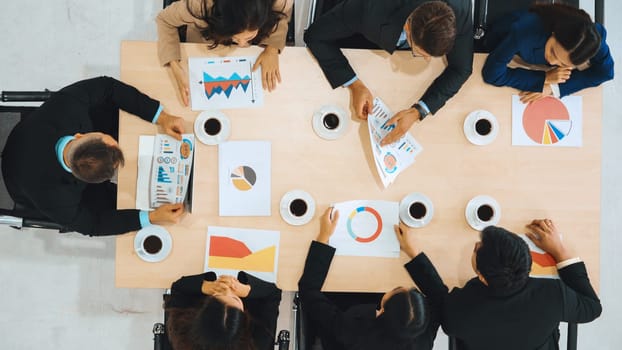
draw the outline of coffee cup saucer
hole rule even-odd
[[[465,211],[465,216],[468,224],[474,229],[478,231],[482,230],[486,227],[496,225],[500,221],[501,213],[501,209],[499,203],[493,198],[489,196],[485,195],[480,195],[471,199],[467,204]],[[477,209],[483,205],[489,205],[493,210],[493,215],[490,220],[484,222],[477,217]]]
[[[164,227],[156,225],[149,225],[137,232],[134,241],[134,249],[139,258],[147,262],[159,262],[165,259],[170,253],[172,249],[172,238],[168,231]],[[162,242],[162,248],[158,253],[154,254],[147,253],[142,246],[143,240],[149,236],[157,236]]]
[[[311,221],[315,213],[315,202],[312,196],[308,192],[301,190],[293,190],[288,192],[281,198],[280,205],[280,214],[284,221],[289,224],[295,226],[300,226],[306,224]],[[291,202],[296,199],[300,199],[304,200],[307,204],[307,210],[305,214],[301,216],[296,216],[292,214],[289,208]]]
[[[215,110],[201,112],[195,120],[194,125],[194,132],[198,140],[207,145],[216,145],[225,141],[229,138],[231,131],[231,124],[229,118],[222,112]],[[221,128],[220,132],[215,135],[211,135],[206,132],[204,128],[204,125],[207,119],[216,119],[220,122]]]
[[[473,144],[481,146],[490,144],[494,141],[497,136],[499,131],[499,127],[498,122],[496,118],[493,114],[488,111],[484,110],[475,110],[467,115],[464,122],[463,129],[465,135],[468,141]],[[484,119],[488,120],[491,124],[491,128],[490,132],[486,135],[481,135],[476,132],[475,124],[479,119]]]
[[[431,199],[422,193],[414,192],[406,196],[400,201],[399,208],[399,216],[401,221],[408,226],[414,228],[420,228],[425,226],[429,224],[432,219],[434,215],[434,207]],[[426,214],[420,219],[416,219],[411,216],[409,212],[409,208],[411,204],[416,202],[420,202],[424,204],[426,208]]]
[[[332,105],[324,105],[313,114],[312,121],[312,126],[315,133],[320,137],[327,140],[334,140],[339,138],[345,134],[349,125],[349,121],[347,113],[340,107]],[[335,114],[339,119],[339,125],[334,129],[329,129],[325,127],[322,118],[328,114]]]

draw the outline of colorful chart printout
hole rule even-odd
[[[545,97],[536,101],[526,104],[521,103],[518,96],[512,96],[513,120],[512,141],[513,145],[544,146],[557,146],[578,147],[582,146],[582,100],[580,96],[567,96],[560,100],[554,97]]]
[[[549,254],[545,252],[539,248],[525,235],[521,233],[520,237],[526,242],[529,247],[532,260],[532,265],[530,275],[530,277],[539,278],[559,278],[557,270],[556,263],[555,259]]]
[[[208,228],[205,263],[204,267],[205,271],[215,271],[218,275],[226,274],[235,276],[241,270],[268,281],[276,282],[277,273],[280,232],[274,231],[256,230],[210,226]]]
[[[189,80],[192,110],[207,110],[252,107],[258,107],[263,105],[263,95],[260,68],[253,72],[252,68],[255,61],[255,57],[225,57],[221,58],[189,58]]]
[[[154,139],[150,185],[150,208],[155,208],[167,203],[180,203],[185,201],[189,184],[193,162],[194,140],[194,134],[184,134],[181,142],[168,135],[162,134],[157,134]]]
[[[333,211],[338,210],[340,215],[335,231],[329,243],[337,249],[336,255],[389,257],[398,257],[400,249],[394,230],[394,225],[399,224],[399,206],[398,202],[380,201],[350,201],[335,204]]]

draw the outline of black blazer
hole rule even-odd
[[[58,161],[55,149],[56,142],[62,137],[82,133],[100,131],[117,138],[118,128],[119,108],[150,122],[159,108],[159,102],[148,97],[132,87],[109,77],[101,77],[78,82],[64,88],[52,95],[50,99],[17,125],[11,132],[2,155],[2,171],[8,191],[15,202],[53,221],[83,234],[94,235],[110,235],[123,233],[140,229],[139,210],[117,210],[113,207],[109,210],[96,212],[83,204],[83,192],[88,185],[64,170]]]
[[[457,337],[458,349],[495,350],[549,350],[558,349],[559,334],[558,329],[560,321],[583,323],[592,321],[601,314],[602,308],[598,297],[591,286],[584,263],[576,263],[558,270],[562,280],[530,278],[525,286],[518,290],[495,293],[476,278],[472,279],[462,288],[454,288],[445,301],[442,322],[443,329],[448,335]]]
[[[240,282],[251,286],[250,294],[245,298],[242,298],[245,310],[251,316],[252,326],[252,335],[254,344],[258,350],[274,350],[275,337],[281,297],[282,291],[273,283],[267,282],[251,275],[245,272],[239,272],[237,277]],[[207,273],[189,276],[185,276],[174,282],[171,288],[171,296],[167,300],[165,304],[165,308],[200,308],[206,296],[201,292],[201,288],[203,281],[214,281],[218,278],[214,272],[205,272]]]
[[[339,87],[354,77],[355,73],[337,44],[337,40],[359,33],[389,53],[393,53],[407,18],[416,7],[430,0],[345,0],[317,19],[309,28],[305,34],[305,42],[320,65],[326,77],[333,88]],[[428,88],[421,98],[429,108],[432,114],[437,112],[446,102],[450,98],[455,95],[472,72],[473,54],[473,34],[471,0],[444,0],[453,10],[456,16],[457,34],[453,49],[447,55],[447,66],[443,72]]]
[[[299,282],[299,293],[306,316],[332,330],[338,344],[332,349],[327,350],[358,349],[357,350],[386,348],[391,344],[383,344],[381,340],[370,336],[375,330],[376,304],[358,305],[343,312],[322,293],[321,289],[326,277],[336,248],[318,242],[312,241],[306,260],[303,274]],[[442,298],[447,291],[436,271],[432,266],[424,255],[420,254],[404,266],[412,278],[426,296],[430,310],[430,321],[426,330],[417,337],[411,348],[418,350],[432,349],[440,322],[440,311]]]

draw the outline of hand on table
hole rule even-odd
[[[223,275],[218,278],[219,282],[223,283],[237,296],[241,298],[246,298],[249,294],[251,289],[250,285],[245,284],[241,283],[238,279],[232,276],[228,275]]]
[[[540,220],[536,219],[526,226],[529,230],[526,234],[534,243],[539,248],[550,254],[558,263],[565,260],[572,258],[570,253],[563,244],[561,237],[552,221],[548,219],[544,219]]]
[[[177,86],[180,95],[181,101],[184,106],[188,106],[189,102],[189,89],[188,76],[186,72],[182,67],[179,61],[174,60],[169,63],[173,73]]]
[[[316,239],[316,241],[324,244],[328,244],[330,238],[334,232],[337,223],[339,219],[339,212],[336,210],[333,211],[334,207],[329,207],[324,213],[320,219],[320,231]]]
[[[280,74],[279,65],[278,49],[268,46],[264,50],[258,57],[252,69],[254,72],[260,65],[262,69],[262,84],[263,88],[269,91],[276,89],[277,83],[281,83],[281,78]]]
[[[182,135],[184,132],[184,119],[180,117],[174,116],[162,111],[159,116],[156,124],[160,125],[164,129],[165,133],[173,137],[178,140],[182,140]]]
[[[557,67],[546,72],[545,85],[565,83],[571,77],[572,68],[568,67]]]
[[[398,240],[400,245],[400,249],[406,253],[409,258],[412,259],[420,253],[420,252],[416,247],[414,243],[414,235],[413,230],[404,224],[401,221],[399,225],[394,225],[394,229]]]
[[[527,104],[538,100],[547,96],[549,96],[552,94],[546,94],[542,92],[537,92],[521,91],[519,94],[520,100],[522,103]]]
[[[367,119],[368,115],[373,109],[373,96],[367,87],[363,83],[360,79],[348,86],[351,93],[352,103],[356,117],[365,120]]]
[[[184,212],[184,208],[183,203],[178,203],[174,204],[165,204],[157,208],[149,213],[149,220],[152,224],[167,223],[178,223],[181,217]]]
[[[403,136],[407,133],[410,128],[415,122],[420,120],[420,115],[416,108],[411,108],[409,109],[403,110],[398,113],[391,118],[386,124],[389,125],[395,125],[394,129],[390,132],[383,138],[381,142],[381,146],[384,146],[396,142]]]

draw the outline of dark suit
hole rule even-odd
[[[269,283],[244,272],[239,272],[237,277],[240,282],[251,286],[249,295],[242,299],[245,311],[251,316],[252,326],[252,336],[255,347],[259,350],[273,350],[274,348],[278,314],[282,291],[273,283]],[[215,272],[206,272],[208,273],[190,276],[185,276],[173,283],[171,290],[171,297],[166,301],[165,308],[200,308],[206,296],[202,293],[201,288],[203,281],[215,281],[217,278]]]
[[[513,291],[494,292],[476,278],[472,279],[462,288],[454,288],[445,300],[442,321],[443,330],[449,335],[457,338],[458,349],[467,350],[549,350],[558,349],[559,332],[558,327],[561,321],[580,323],[590,322],[599,316],[602,310],[600,302],[591,285],[583,263],[575,263],[559,270],[561,280],[530,278],[525,286]]]
[[[299,292],[305,316],[311,326],[318,331],[324,350],[365,349],[389,349],[393,345],[389,339],[379,336],[376,322],[376,304],[367,304],[354,306],[343,312],[320,291],[326,278],[335,251],[333,247],[314,241],[312,241],[306,261],[303,274],[299,282]],[[427,258],[422,254],[405,265],[413,281],[420,287],[422,292],[426,295],[430,310],[430,319],[427,329],[416,338],[415,342],[406,348],[419,350],[432,349],[439,325],[440,319],[440,304],[443,295],[448,292],[433,267],[429,269],[430,264],[426,264]]]
[[[359,33],[389,53],[393,53],[407,18],[420,5],[430,0],[345,0],[317,19],[309,28],[305,35],[305,41],[320,65],[326,77],[333,88],[339,87],[354,77],[355,73],[335,41]],[[471,6],[471,0],[446,0],[445,2],[453,9],[456,18],[457,34],[453,49],[447,55],[447,66],[443,72],[428,88],[421,98],[433,114],[440,109],[448,99],[455,95],[472,72],[473,52],[473,34]]]
[[[51,98],[29,116],[23,120],[12,130],[2,155],[2,171],[7,188],[14,201],[24,208],[23,212],[36,216],[41,216],[81,233],[91,235],[110,235],[119,234],[140,229],[139,210],[116,210],[116,185],[106,182],[102,184],[85,184],[63,169],[57,158],[55,146],[60,137],[96,131],[103,132],[117,138],[119,112],[120,108],[147,121],[151,121],[159,107],[159,102],[148,97],[132,87],[108,77],[101,77],[75,83],[53,94]]]
[[[544,56],[545,45],[552,33],[546,30],[538,14],[524,11],[520,11],[510,15],[492,25],[485,44],[491,51],[482,70],[482,76],[487,83],[499,86],[510,86],[523,91],[541,92],[545,81],[545,72],[520,68],[507,68],[508,63],[517,55],[528,64],[550,66]],[[566,82],[558,84],[560,91],[560,98],[586,88],[596,86],[614,78],[614,63],[606,42],[606,32],[603,26],[597,23],[596,28],[602,38],[600,48],[594,57],[589,60],[590,67],[584,70],[574,69]]]

